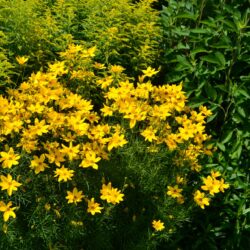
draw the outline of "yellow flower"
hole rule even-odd
[[[48,166],[44,161],[45,161],[45,156],[43,153],[40,157],[36,156],[33,156],[33,160],[31,162],[30,168],[34,170],[35,172],[35,174],[37,174],[46,170],[44,169],[49,167]]]
[[[0,201],[0,211],[3,212],[3,217],[5,222],[9,220],[10,217],[16,218],[16,213],[15,215],[14,211],[16,208],[17,207],[12,207],[11,209],[12,203],[11,201],[6,204],[2,201]]]
[[[71,141],[69,146],[70,147],[68,147],[64,145],[62,145],[63,149],[61,149],[61,152],[68,156],[69,160],[72,161],[72,160],[77,158],[79,151],[79,149],[80,145],[74,146],[73,146]]]
[[[49,64],[49,71],[54,73],[56,75],[60,76],[64,74],[67,74],[68,72],[67,68],[66,70],[65,68],[65,64],[62,60],[62,62],[56,62],[52,64]]]
[[[101,211],[103,208],[104,207],[100,207],[100,204],[95,202],[94,198],[91,198],[91,200],[88,200],[88,207],[87,212],[92,214],[93,215],[96,213],[101,213]]]
[[[100,190],[101,196],[100,198],[103,200],[107,200],[109,197],[111,192],[112,186],[111,182],[110,181],[107,185],[105,184],[102,185],[102,189]]]
[[[152,128],[153,127],[150,127],[146,128],[142,133],[141,131],[141,135],[145,138],[146,141],[149,140],[147,141],[152,142],[152,140],[157,140],[157,136],[154,134],[158,131],[157,130]]]
[[[149,66],[146,70],[142,70],[142,71],[144,74],[144,76],[151,77],[159,72],[160,71],[157,71],[154,69],[150,67]]]
[[[178,198],[182,197],[182,193],[181,195],[182,189],[178,188],[178,185],[173,186],[175,187],[170,186],[166,187],[168,188],[167,194],[172,197],[174,198]]]
[[[21,158],[20,157],[18,154],[15,154],[13,148],[11,147],[8,152],[2,152],[0,153],[1,157],[0,162],[3,162],[2,165],[3,168],[10,168],[13,166],[11,165],[16,165],[20,162],[17,161]]]
[[[21,57],[19,56],[16,57],[17,62],[21,65],[23,65],[27,62],[29,58],[24,56]]]
[[[95,62],[93,66],[95,68],[101,70],[101,69],[105,69],[106,68],[105,65],[97,62]]]
[[[102,187],[101,191],[100,189],[101,195],[100,199],[105,200],[109,203],[110,203],[114,204],[119,203],[124,200],[123,199],[124,194],[120,193],[122,192],[116,188],[112,188],[111,184],[109,181],[108,185],[103,184]]]
[[[104,107],[101,109],[100,110],[103,114],[104,118],[106,116],[112,116],[113,112],[112,108],[104,104]]]
[[[220,185],[221,185],[219,180],[215,179],[210,176],[207,176],[207,178],[202,178],[205,185],[201,186],[201,189],[207,191],[209,191],[210,194],[213,195],[220,192]]]
[[[212,169],[211,174],[212,178],[215,179],[220,176],[221,176],[221,173],[217,171],[214,172]]]
[[[127,143],[127,141],[128,140],[124,139],[124,135],[123,134],[115,133],[110,139],[109,137],[108,147],[108,151],[110,151],[114,148],[121,147]]]
[[[119,74],[120,73],[124,71],[125,70],[122,66],[118,65],[112,65],[110,69],[110,72]]]
[[[205,197],[205,193],[201,192],[198,190],[197,190],[194,195],[194,201],[203,209],[205,208],[205,204],[207,206],[209,206],[209,198]]]
[[[74,188],[72,192],[71,191],[67,191],[67,194],[66,198],[68,201],[68,203],[75,203],[75,204],[82,201],[82,199],[84,196],[82,193],[82,191],[78,191],[77,188]]]
[[[123,201],[123,196],[125,195],[121,193],[121,191],[116,188],[112,188],[110,194],[109,199],[108,197],[107,202],[114,204],[121,203],[119,202]]]
[[[100,161],[102,159],[99,157],[97,157],[95,152],[91,151],[85,154],[85,159],[83,159],[79,166],[83,167],[84,168],[92,167],[93,168],[97,170],[98,169],[98,165],[96,163]]]
[[[185,182],[184,178],[180,176],[177,176],[176,179],[177,184],[184,184]]]
[[[161,231],[165,228],[164,223],[160,220],[156,221],[158,220],[153,220],[152,224],[153,228],[157,231]]]
[[[71,180],[74,174],[74,170],[71,170],[63,166],[60,168],[58,168],[54,171],[55,175],[53,176],[58,177],[58,182],[62,181],[67,182],[65,181]]]
[[[0,185],[2,189],[3,190],[7,190],[8,195],[11,196],[14,190],[15,191],[16,191],[18,187],[22,185],[22,184],[12,179],[12,177],[9,173],[7,176],[7,177],[3,175],[0,176],[1,180]]]
[[[220,187],[219,188],[221,192],[224,192],[224,189],[228,189],[229,188],[229,184],[228,183],[224,183],[224,179],[222,178],[220,181]]]

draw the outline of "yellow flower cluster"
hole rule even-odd
[[[120,193],[122,192],[116,188],[113,188],[111,182],[109,182],[108,185],[103,184],[100,193],[101,191],[101,197],[99,197],[103,200],[105,200],[109,203],[115,204],[118,203],[119,203],[124,200],[123,199],[124,194]]]
[[[229,188],[229,184],[224,182],[224,180],[222,177],[219,181],[217,178],[217,177],[221,176],[221,173],[217,171],[216,172],[212,171],[211,170],[211,175],[210,175],[205,178],[204,177],[202,178],[204,185],[201,186],[201,189],[208,192],[212,196],[214,196],[215,193],[224,192],[225,189]],[[203,209],[211,203],[209,203],[210,199],[211,198],[206,197],[206,195],[205,193],[198,190],[194,193],[194,200],[196,203],[198,205]]]
[[[125,145],[127,141],[119,125],[111,126],[102,122],[100,116],[93,110],[93,106],[89,100],[84,99],[79,95],[72,92],[58,81],[59,77],[68,73],[68,62],[61,61],[49,65],[48,73],[39,72],[31,75],[27,82],[23,82],[18,89],[9,89],[7,96],[0,95],[0,140],[1,144],[0,153],[0,161],[3,169],[7,169],[4,175],[0,176],[0,186],[3,191],[6,190],[10,197],[21,185],[25,185],[24,180],[22,184],[13,179],[12,173],[24,159],[30,159],[29,164],[26,166],[37,175],[45,172],[55,177],[58,182],[66,182],[73,181],[75,171],[82,171],[86,168],[98,169],[98,163],[102,160],[108,160],[110,151],[118,147]],[[62,56],[70,58],[73,53],[77,53],[81,49],[81,57],[87,60],[94,56],[95,48],[84,50],[80,47],[72,46]],[[66,198],[70,204],[80,202],[83,196],[75,187],[72,192],[68,191]],[[111,194],[113,198],[109,201],[115,204],[121,202],[123,195],[117,189],[113,189]],[[121,67],[114,66],[109,69],[116,74],[122,71]],[[5,211],[6,206],[11,206],[9,202],[5,207],[3,202],[2,207],[0,211]],[[15,138],[14,144],[9,145],[10,138]],[[91,198],[89,207],[93,207],[94,202]],[[76,165],[80,166],[78,170],[71,168]],[[14,212],[10,216],[4,215],[8,219]]]
[[[126,133],[134,133],[150,147],[149,152],[157,152],[160,148],[164,148],[168,151],[175,152],[177,165],[187,167],[192,170],[199,171],[201,167],[198,162],[199,157],[205,153],[209,154],[209,149],[204,146],[209,137],[205,132],[205,120],[212,113],[205,107],[201,106],[197,112],[186,106],[186,96],[182,89],[182,84],[175,85],[152,86],[150,78],[159,72],[150,67],[144,70],[136,83],[124,74],[124,68],[118,65],[104,65],[94,61],[96,47],[86,48],[80,45],[70,45],[67,51],[60,53],[62,60],[48,65],[48,72],[33,73],[27,81],[22,83],[18,89],[9,89],[6,96],[0,95],[0,143],[0,161],[4,171],[0,178],[0,186],[10,197],[22,184],[25,190],[26,180],[21,176],[15,176],[15,170],[21,162],[26,161],[27,169],[36,175],[49,175],[57,182],[67,185],[68,189],[65,195],[67,202],[77,204],[85,200],[87,204],[87,212],[93,215],[105,209],[100,203],[96,202],[94,197],[88,198],[88,194],[78,189],[74,178],[88,169],[98,170],[103,160],[108,160],[111,151],[127,144]],[[100,199],[114,205],[124,200],[124,194],[110,183],[102,185]],[[205,185],[200,188],[207,191],[212,195],[227,188],[222,179],[217,180],[215,175],[203,179]],[[91,86],[85,90],[94,89],[103,100],[103,105],[100,110],[94,110],[94,106],[91,101],[79,94],[85,86]],[[180,204],[184,203],[183,189],[178,186],[186,182],[183,177],[176,176],[177,185],[169,186],[166,194],[176,199]],[[6,221],[11,217],[15,217],[11,202],[6,203],[1,201],[0,208]],[[209,203],[199,190],[195,195],[195,200],[202,208]],[[165,227],[160,221],[154,221],[153,226],[158,232]],[[111,126],[108,122],[109,117],[119,119],[120,125],[113,121]],[[70,90],[73,83],[74,91]],[[10,142],[10,138],[16,138]]]
[[[174,85],[153,86],[150,80],[144,81],[158,72],[150,67],[143,71],[143,75],[139,77],[139,81],[135,84],[128,79],[124,79],[116,82],[111,75],[106,76],[106,80],[102,79],[96,81],[96,84],[103,90],[105,101],[101,110],[103,117],[109,117],[122,115],[123,118],[128,121],[129,128],[133,129],[138,127],[140,131],[140,135],[144,137],[144,140],[156,145],[165,144],[169,150],[178,150],[178,158],[182,159],[184,165],[190,164],[192,170],[200,171],[201,167],[198,162],[199,156],[205,153],[209,154],[209,149],[204,146],[204,142],[210,138],[205,132],[205,119],[213,113],[204,106],[200,107],[198,112],[189,108],[186,104],[186,96],[182,89],[182,84]],[[180,145],[185,146],[184,150],[180,149]]]

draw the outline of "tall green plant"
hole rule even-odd
[[[209,118],[210,126],[210,131],[217,140],[214,142],[218,148],[216,155],[206,167],[215,166],[224,171],[232,183],[231,193],[226,198],[216,224],[208,220],[203,229],[204,234],[208,229],[215,239],[221,239],[224,245],[239,247],[246,242],[244,236],[250,229],[249,219],[250,215],[249,204],[249,165],[250,135],[249,131],[250,123],[250,112],[249,108],[250,100],[250,77],[249,73],[250,67],[249,55],[250,43],[250,31],[249,27],[250,11],[247,1],[181,1],[169,0],[162,10],[162,24],[164,28],[164,59],[165,78],[167,82],[176,82],[183,80],[192,102],[192,106],[203,104],[209,105],[213,112],[213,116]],[[197,250],[202,243],[202,239],[197,245]],[[207,218],[210,216],[208,212]]]

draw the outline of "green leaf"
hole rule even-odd
[[[215,52],[215,56],[217,57],[219,61],[222,66],[225,66],[226,62],[224,55],[220,52]]]
[[[240,106],[238,106],[237,109],[238,114],[240,114],[244,119],[246,116],[246,114],[244,108]]]
[[[208,98],[213,99],[211,100],[216,100],[217,96],[217,92],[213,86],[211,84],[207,83],[205,86],[205,90],[207,94]]]
[[[217,88],[227,93],[228,93],[228,90],[226,86],[221,84],[222,85],[216,85],[215,88]]]
[[[203,48],[197,48],[193,50],[192,50],[190,54],[193,56],[194,56],[198,53],[202,53],[207,52],[208,54],[209,51],[207,49]]]
[[[230,141],[230,139],[231,139],[234,132],[233,130],[230,130],[228,131],[222,136],[221,143],[224,144]]]
[[[181,13],[176,16],[174,17],[176,18],[191,19],[195,21],[196,21],[199,15],[198,14],[186,13]]]
[[[223,144],[219,142],[217,142],[217,145],[220,150],[224,152],[225,152],[226,148],[225,148],[224,144]]]
[[[215,64],[220,65],[220,61],[219,60],[214,54],[211,54],[201,57],[201,60],[211,63]]]
[[[214,114],[208,117],[207,119],[207,123],[211,122],[213,120],[217,117],[218,113],[214,113]]]
[[[190,31],[191,33],[200,34],[206,34],[210,33],[210,30],[206,29],[198,28],[194,29],[191,29]]]
[[[248,94],[246,90],[240,89],[238,89],[237,92],[249,99],[250,99],[250,95]]]
[[[180,63],[177,65],[177,70],[182,71],[180,70],[188,69],[192,69],[192,65],[191,64],[187,59],[186,57],[178,55],[177,57],[177,61]]]

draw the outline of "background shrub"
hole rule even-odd
[[[249,231],[249,162],[250,136],[249,132],[250,122],[249,118],[250,90],[250,84],[249,72],[250,68],[249,57],[249,1],[179,1],[172,0],[165,2],[161,14],[164,31],[164,45],[165,52],[163,57],[164,65],[164,79],[168,82],[177,82],[183,79],[185,89],[187,90],[193,106],[207,104],[214,113],[209,119],[208,129],[215,139],[214,143],[219,148],[208,166],[216,166],[226,173],[232,184],[231,192],[224,198],[224,204],[219,204],[200,217],[193,218],[193,228],[200,237],[193,246],[198,249],[206,242],[208,249],[216,249],[219,244],[227,249],[240,248],[245,249],[249,241],[245,238]],[[205,216],[206,223],[199,226],[196,222],[200,221]],[[190,240],[190,236],[183,235],[183,242],[186,242],[185,236]],[[215,222],[211,220],[217,214]],[[220,212],[218,217],[218,209]]]

